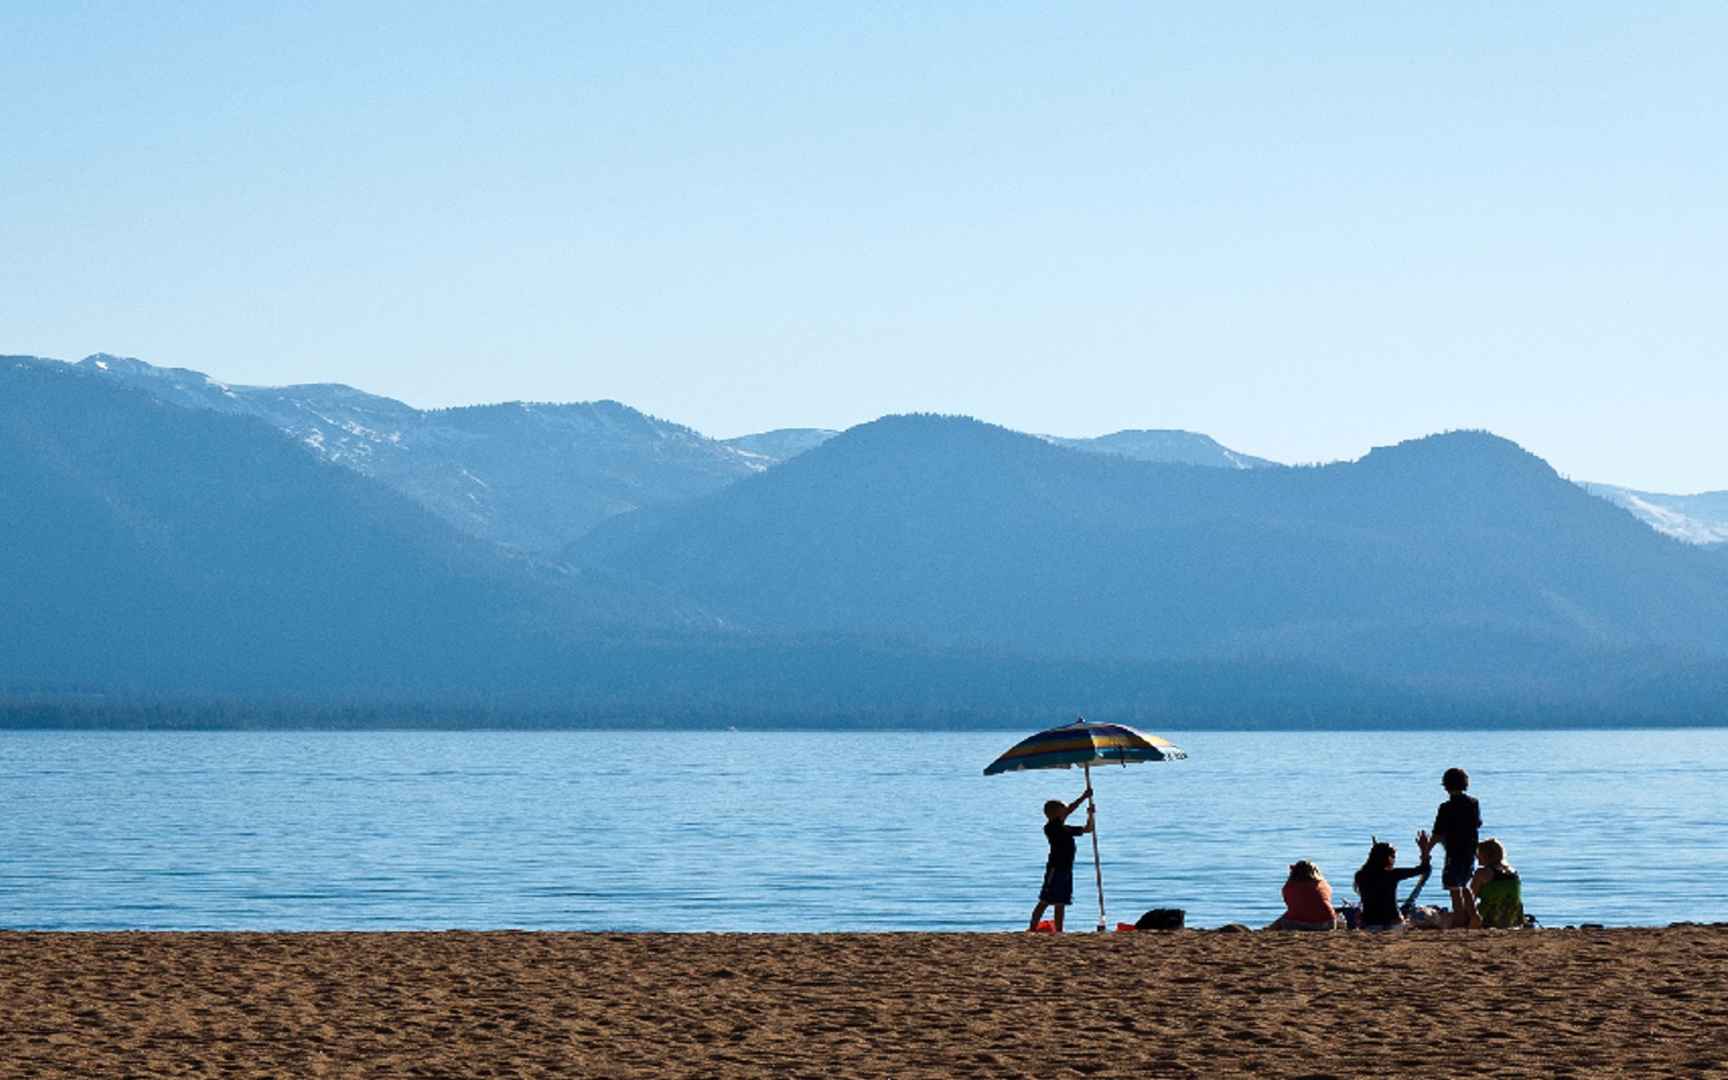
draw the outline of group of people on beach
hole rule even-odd
[[[1470,780],[1465,769],[1447,768],[1441,782],[1449,796],[1438,808],[1432,829],[1415,834],[1421,862],[1415,866],[1398,868],[1396,847],[1376,839],[1352,881],[1361,903],[1355,911],[1333,907],[1331,887],[1315,864],[1305,859],[1292,864],[1283,891],[1286,909],[1269,929],[1324,931],[1349,926],[1377,932],[1409,925],[1412,917],[1398,903],[1397,892],[1400,882],[1430,873],[1432,848],[1440,845],[1445,853],[1441,879],[1452,903],[1448,912],[1424,910],[1422,924],[1438,928],[1518,928],[1525,925],[1519,874],[1507,861],[1505,846],[1496,837],[1481,838],[1482,819],[1479,802],[1467,793]]]
[[[1479,802],[1467,793],[1470,781],[1464,768],[1447,768],[1441,781],[1449,797],[1438,808],[1432,829],[1415,833],[1421,860],[1417,866],[1397,867],[1397,848],[1376,838],[1352,882],[1361,903],[1335,906],[1332,889],[1317,865],[1305,859],[1292,864],[1282,892],[1286,911],[1267,928],[1276,930],[1325,931],[1348,928],[1381,931],[1408,926],[1412,920],[1399,904],[1397,893],[1401,881],[1430,873],[1433,847],[1444,848],[1442,882],[1450,896],[1450,912],[1422,909],[1423,925],[1445,928],[1521,928],[1525,923],[1519,874],[1507,861],[1505,846],[1496,837],[1481,838],[1482,820]],[[1052,911],[1051,929],[1062,931],[1065,908],[1073,902],[1073,869],[1078,837],[1091,832],[1095,825],[1090,786],[1072,804],[1052,799],[1045,804],[1045,835],[1051,849],[1038,902],[1032,913],[1029,929],[1037,930],[1046,911]],[[1085,826],[1067,825],[1068,818],[1084,803],[1088,807]]]

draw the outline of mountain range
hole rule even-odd
[[[688,428],[652,417],[614,401],[567,404],[512,403],[425,411],[337,383],[268,388],[227,384],[196,371],[153,366],[138,360],[98,354],[71,365],[73,371],[100,382],[134,389],[175,405],[262,420],[323,459],[385,483],[468,534],[527,551],[556,549],[607,517],[649,505],[704,494],[766,467],[774,460],[711,440]]]
[[[26,717],[65,700],[160,702],[251,703],[387,703],[401,717],[416,708],[571,721],[981,723],[1075,711],[1194,724],[1720,721],[1728,683],[1728,544],[1684,544],[1561,477],[1533,454],[1485,432],[1453,432],[1377,449],[1356,462],[1285,468],[1186,432],[1127,432],[1088,441],[1026,435],[961,417],[892,416],[839,433],[797,428],[719,442],[612,402],[423,411],[337,385],[255,389],[109,356],[76,363],[0,357],[0,611],[0,688]]]
[[[1515,662],[1551,651],[1647,647],[1728,651],[1728,585],[1703,553],[1662,536],[1561,478],[1541,460],[1501,438],[1464,431],[1377,449],[1358,462],[1299,469],[1223,469],[1100,458],[972,420],[911,415],[864,424],[778,468],[705,498],[613,519],[571,545],[571,561],[656,582],[753,627],[805,633],[900,635],[931,643],[1061,657],[1302,659],[1336,662],[1415,679]]]
[[[385,485],[319,459],[256,418],[172,406],[117,385],[0,360],[0,612],[0,688],[80,687],[106,690],[241,693],[337,687],[385,694],[477,686],[600,637],[712,623],[703,613],[649,589],[518,557],[462,533]]]
[[[614,401],[556,404],[518,402],[425,411],[338,383],[264,387],[229,384],[194,370],[157,366],[132,358],[97,353],[69,366],[88,375],[128,386],[174,404],[260,418],[326,459],[386,483],[471,535],[530,552],[554,552],[607,517],[703,495],[812,449],[840,433],[827,428],[788,428],[718,440]],[[1208,435],[1178,430],[1126,430],[1091,438],[1037,435],[1056,446],[1144,461],[1246,469],[1274,467],[1279,463],[1222,446]],[[1670,495],[1584,482],[1585,489],[1626,509],[1658,531],[1695,543],[1728,542],[1728,492]],[[31,357],[9,357],[15,363],[60,364]]]

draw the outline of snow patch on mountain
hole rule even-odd
[[[1647,492],[1606,484],[1583,482],[1579,485],[1590,493],[1622,507],[1657,531],[1689,543],[1702,545],[1728,543],[1728,491],[1707,492],[1690,495],[1681,495]]]

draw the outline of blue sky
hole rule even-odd
[[[1081,436],[1128,427],[1185,427],[1280,461],[1332,460],[1432,430],[1482,426],[1516,439],[1573,477],[1677,491],[1727,487],[1728,78],[1719,59],[1728,13],[1723,5],[1497,4],[1404,5],[892,4],[862,5],[12,4],[0,8],[0,351],[63,356],[112,351],[251,383],[342,381],[419,404],[612,398],[722,437],[776,426],[846,426],[890,411],[960,411],[1020,429]]]

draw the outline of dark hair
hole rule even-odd
[[[1316,882],[1323,881],[1324,877],[1318,867],[1312,861],[1304,859],[1290,864],[1288,881],[1293,882]]]
[[[1066,810],[1066,804],[1057,799],[1049,799],[1044,804],[1044,811],[1047,816],[1054,810]]]
[[[1388,858],[1396,856],[1396,850],[1391,843],[1376,841],[1372,846],[1367,859],[1354,875],[1353,884],[1358,894],[1362,894],[1363,880],[1365,875],[1371,871],[1381,869]]]
[[[1447,769],[1443,775],[1442,782],[1446,790],[1459,792],[1467,790],[1469,786],[1469,775],[1463,768],[1453,767]]]

